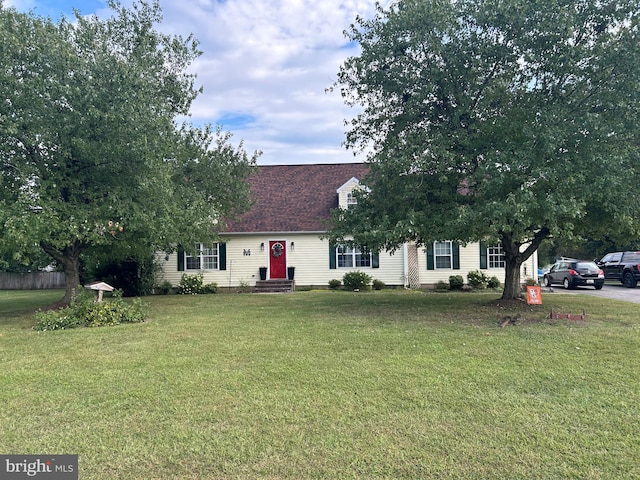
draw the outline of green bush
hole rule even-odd
[[[468,273],[467,277],[469,285],[476,289],[483,289],[487,288],[488,283],[489,279],[488,275],[484,272],[477,270]]]
[[[59,310],[54,310],[36,313],[36,322],[34,329],[39,331],[56,330],[80,327],[92,327],[117,325],[123,323],[143,323],[147,315],[147,306],[138,297],[130,303],[125,302],[122,297],[122,291],[115,291],[112,299],[101,302],[96,302],[93,293],[79,287],[79,294],[73,298],[70,306]]]
[[[178,293],[185,295],[194,295],[202,293],[204,287],[203,282],[203,273],[197,274],[183,274],[179,283],[178,288]]]
[[[123,309],[121,317],[121,323],[141,323],[145,321],[148,315],[148,309],[149,305],[147,303],[143,302],[141,298],[134,298],[130,304],[128,304],[128,308]]]
[[[448,290],[449,288],[449,284],[447,281],[441,280],[435,284],[435,290]]]
[[[341,280],[337,279],[333,279],[328,282],[329,286],[330,289],[335,290],[336,290],[341,287],[342,283]]]
[[[451,290],[461,290],[464,286],[464,280],[462,276],[458,275],[453,275],[449,277],[449,286]]]
[[[40,311],[36,313],[36,323],[33,328],[39,331],[57,330],[74,328],[78,327],[85,326],[85,320],[78,316],[75,316],[69,307],[59,310]]]
[[[500,288],[501,284],[500,280],[495,276],[494,276],[490,278],[487,284],[487,287],[492,289],[496,289]]]
[[[371,277],[365,273],[360,271],[347,272],[343,277],[343,283],[344,287],[348,290],[367,290],[371,282]]]
[[[372,286],[374,290],[380,290],[384,289],[386,285],[385,284],[384,282],[378,279],[374,279],[372,283]]]
[[[161,295],[166,295],[170,294],[172,290],[172,286],[170,282],[165,280],[160,285],[156,286],[154,290],[156,294]]]
[[[217,283],[213,282],[208,284],[207,284],[202,288],[201,293],[209,294],[213,294],[217,293],[218,289],[218,287]]]
[[[102,302],[94,303],[85,311],[86,319],[86,326],[94,327],[101,326],[111,326],[119,324],[120,322],[121,315],[116,305],[113,305],[111,301],[104,301]]]

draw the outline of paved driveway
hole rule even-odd
[[[557,293],[564,294],[571,294],[588,295],[636,303],[640,303],[640,283],[637,288],[632,289],[624,287],[619,281],[607,281],[601,290],[596,290],[591,287],[579,287],[570,290],[566,290],[561,286],[553,286],[551,293],[547,287],[542,287],[542,295],[544,300],[545,294],[552,295]]]

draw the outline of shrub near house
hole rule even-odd
[[[489,278],[487,274],[478,270],[474,270],[476,271],[469,272],[467,276],[468,282],[471,287],[478,289],[486,289],[489,281]]]
[[[343,284],[346,290],[368,290],[370,286],[372,280],[370,276],[365,273],[361,271],[355,271],[346,273],[343,278]]]

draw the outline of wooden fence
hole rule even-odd
[[[64,272],[37,272],[24,274],[12,273],[0,273],[0,290],[28,290],[51,289],[58,289],[65,288],[65,279]]]

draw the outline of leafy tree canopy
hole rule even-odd
[[[77,15],[73,23],[63,19],[57,23],[31,14],[25,14],[0,6],[0,234],[2,249],[20,260],[37,244],[64,267],[67,278],[67,301],[78,282],[79,254],[89,249],[107,246],[114,249],[135,250],[139,244],[169,251],[178,241],[187,245],[216,238],[212,228],[248,208],[249,194],[244,180],[249,174],[259,153],[248,156],[241,145],[232,148],[229,134],[208,126],[201,128],[176,120],[188,116],[190,105],[200,91],[187,68],[200,54],[195,38],[164,35],[154,28],[162,19],[159,3],[135,2],[129,10],[115,1],[108,1],[114,15],[105,20]]]
[[[350,122],[346,140],[347,148],[367,152],[371,170],[355,209],[335,214],[332,241],[344,241],[353,237],[354,242],[372,248],[396,248],[408,239],[423,244],[438,240],[476,241],[481,239],[501,242],[505,253],[506,279],[503,298],[516,298],[520,291],[519,267],[547,237],[574,238],[583,234],[638,235],[638,153],[640,126],[640,10],[637,0],[570,1],[566,0],[399,0],[386,9],[381,7],[373,20],[358,18],[346,35],[361,46],[361,53],[342,64],[337,83],[347,104],[363,108]]]

